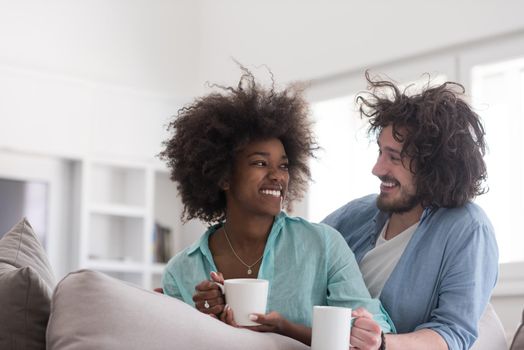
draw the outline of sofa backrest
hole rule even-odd
[[[113,278],[102,273],[88,270],[81,270],[68,274],[56,287],[53,295],[51,311],[47,333],[47,349],[52,350],[147,350],[179,349],[204,350],[210,349],[217,350],[305,350],[309,347],[293,339],[273,333],[263,333],[232,327],[203,313],[175,298],[141,288]]]
[[[492,305],[489,302],[479,322],[479,335],[477,340],[470,349],[472,350],[483,350],[504,349],[508,348],[504,329],[502,324]]]

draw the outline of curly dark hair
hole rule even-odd
[[[281,91],[276,91],[274,81],[269,90],[261,87],[247,68],[239,64],[242,74],[237,87],[211,86],[221,91],[198,98],[191,104],[179,110],[177,115],[167,128],[173,135],[163,143],[164,149],[159,155],[161,159],[166,161],[171,171],[171,180],[175,181],[184,206],[182,217],[184,221],[196,218],[208,223],[218,222],[225,219],[226,199],[221,185],[231,173],[235,155],[249,143],[253,141],[277,138],[282,142],[289,161],[289,181],[286,207],[290,209],[291,201],[301,198],[311,177],[308,162],[318,148],[311,128],[308,105],[302,96],[303,89],[297,84],[293,84]]]
[[[430,87],[430,79],[422,92],[409,96],[407,92],[408,87],[402,91],[391,81],[370,78],[370,74],[366,70],[366,76],[369,86],[368,99],[359,94],[357,101],[360,105],[361,117],[369,119],[370,126],[368,132],[376,138],[384,128],[391,125],[394,139],[404,145],[400,156],[410,158],[409,170],[414,174],[417,190],[416,196],[424,207],[445,207],[449,208],[462,206],[468,201],[486,192],[483,184],[487,177],[486,166],[483,158],[486,149],[485,134],[480,118],[463,99],[465,89],[460,83],[446,82],[437,86]]]

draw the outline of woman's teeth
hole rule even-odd
[[[280,197],[281,195],[281,191],[279,190],[270,190],[264,189],[266,190],[261,190],[261,193],[267,195],[275,196],[276,197]]]

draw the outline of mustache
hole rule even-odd
[[[388,176],[380,176],[379,179],[383,182],[391,182],[397,184],[399,184],[399,181],[396,179],[392,177]]]

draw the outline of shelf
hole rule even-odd
[[[89,221],[89,231],[87,234],[88,243],[87,260],[93,256],[105,260],[146,262],[146,254],[144,246],[144,218],[138,217],[113,216],[109,215],[94,213],[89,213],[87,217]]]
[[[99,259],[89,259],[86,263],[86,267],[100,271],[111,272],[122,272],[141,273],[144,269],[144,264],[130,261],[105,260]]]
[[[166,266],[166,264],[153,263],[151,267],[151,272],[157,274],[162,274]]]
[[[139,287],[151,289],[150,286],[151,282],[146,282],[145,275],[144,277],[143,273],[137,272],[126,272],[118,271],[120,272],[110,271],[104,271],[104,273],[112,277],[137,286]]]
[[[89,211],[93,213],[100,214],[117,216],[128,217],[134,217],[141,218],[145,216],[147,211],[144,207],[134,206],[115,204],[90,204]]]
[[[146,173],[145,168],[135,167],[127,167],[117,163],[113,165],[106,162],[103,163],[91,162],[89,172],[89,180],[92,185],[90,192],[90,201],[93,203],[106,203],[119,204],[133,206],[144,206],[146,203]]]
[[[83,163],[82,174],[82,202],[81,207],[83,223],[80,240],[80,267],[101,271],[119,279],[148,288],[159,287],[165,264],[156,262],[155,259],[168,259],[180,249],[179,239],[182,225],[180,219],[181,205],[175,185],[170,179],[167,170],[158,170],[158,165],[150,163],[134,163],[105,160],[88,159]]]
[[[182,224],[180,218],[180,214],[182,210],[182,204],[175,184],[170,179],[169,173],[165,171],[156,171],[154,178],[154,194],[153,209],[154,223],[171,228],[172,247],[172,255],[180,251],[183,244],[182,239],[184,235],[182,233]]]

